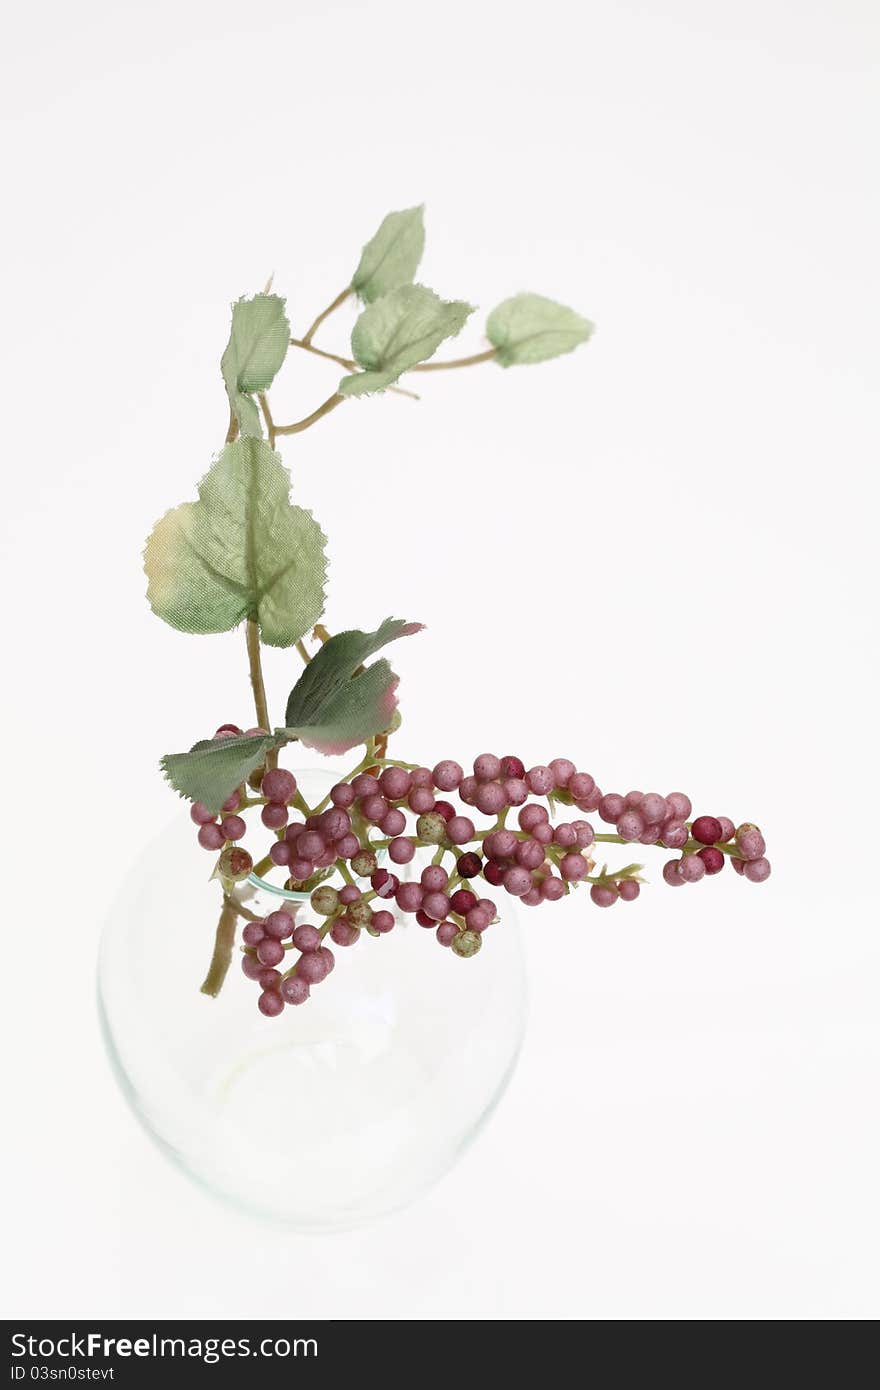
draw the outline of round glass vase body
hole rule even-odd
[[[306,1231],[349,1227],[406,1204],[446,1172],[492,1112],[513,1071],[524,1031],[527,1002],[516,901],[506,894],[498,906],[503,920],[486,930],[479,954],[462,960],[410,915],[398,913],[393,931],[374,938],[365,932],[349,949],[333,945],[336,967],[301,1006],[287,1006],[278,1018],[265,1018],[256,1007],[260,987],[241,973],[241,919],[229,973],[217,999],[201,994],[221,905],[219,884],[208,879],[214,859],[196,844],[195,828],[184,811],[134,863],[102,935],[98,970],[99,1010],[108,1051],[124,1092],[149,1134],[194,1180],[234,1205]],[[298,920],[320,924],[304,896],[248,882],[238,894],[260,917],[292,900]],[[297,771],[298,785],[313,806],[330,786],[326,774]],[[431,861],[418,853],[401,877]]]

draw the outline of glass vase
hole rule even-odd
[[[220,907],[220,887],[209,879],[211,858],[195,844],[194,828],[184,810],[134,864],[102,934],[98,971],[99,1009],[108,1052],[126,1097],[149,1134],[182,1169],[211,1192],[236,1206],[305,1231],[350,1227],[409,1202],[447,1170],[491,1114],[514,1069],[525,1026],[525,977],[516,902],[505,895],[503,920],[487,930],[479,954],[464,960],[437,942],[434,933],[399,911],[393,931],[335,950],[336,967],[304,1004],[267,1019],[255,1007],[259,988],[240,972],[240,923],[232,965],[217,999],[201,994]],[[292,900],[298,904],[297,921],[316,920],[304,896],[258,880],[246,885],[248,907],[261,916]],[[296,772],[300,788],[313,805],[329,786],[326,774]]]

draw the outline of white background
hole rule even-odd
[[[867,0],[480,3],[158,3],[19,6],[4,39],[3,464],[5,807],[4,819],[5,1313],[18,1316],[323,1316],[427,1318],[868,1318],[880,1313],[878,1200],[875,663],[877,279],[877,11]],[[529,919],[532,1022],[521,1066],[493,1124],[455,1171],[414,1208],[351,1235],[304,1239],[231,1215],[174,1172],[138,1129],[110,1077],[96,1028],[92,971],[102,916],[139,841],[175,811],[154,764],[220,721],[250,720],[241,634],[187,639],[158,623],[145,605],[139,549],[156,516],[188,495],[221,441],[226,415],[218,367],[232,298],[260,289],[271,270],[300,330],[349,278],[361,245],[388,209],[428,202],[427,284],[488,307],[524,287],[564,299],[599,324],[592,344],[560,362],[504,373],[493,366],[423,380],[420,405],[389,397],[349,405],[285,448],[298,494],[331,536],[330,625],[372,625],[391,612],[426,621],[429,631],[401,647],[403,755],[423,760],[516,750],[530,763],[569,754],[607,789],[682,787],[700,809],[762,824],[775,872],[762,888],[725,876],[678,894],[655,882],[635,906],[601,914],[580,896]],[[333,367],[292,361],[273,396],[279,419],[302,416],[334,387]],[[267,668],[277,704],[295,672],[289,653],[272,653]],[[341,313],[320,341],[344,351],[352,315]],[[460,342],[479,347],[482,314]]]

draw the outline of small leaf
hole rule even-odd
[[[402,373],[433,354],[443,340],[458,334],[474,307],[460,301],[445,301],[424,286],[404,285],[394,290],[365,309],[355,324],[351,341],[353,354],[363,371],[343,378],[338,389],[342,395],[355,396],[382,390],[396,381]]]
[[[310,513],[289,503],[290,478],[278,455],[262,440],[244,437],[225,447],[198,487],[199,499],[170,510],[156,525],[147,542],[145,556],[149,602],[158,616],[180,631],[203,634],[230,630],[247,618],[259,622],[263,640],[271,646],[290,647],[320,618],[323,607],[325,571],[324,535]]]
[[[496,361],[503,366],[535,363],[567,353],[590,338],[595,326],[569,308],[541,296],[524,293],[508,299],[495,308],[488,317],[486,329],[488,338],[496,349]]]
[[[223,803],[235,789],[244,783],[251,772],[262,764],[268,752],[286,742],[286,736],[277,733],[262,735],[244,735],[226,739],[211,739],[198,742],[188,753],[166,755],[160,763],[168,782],[177,792],[192,801],[201,801],[213,815],[219,813]]]
[[[395,710],[397,678],[386,660],[382,659],[364,670],[360,669],[366,659],[392,640],[419,631],[422,625],[388,618],[374,633],[354,630],[338,634],[328,640],[305,669],[290,694],[285,715],[288,737],[299,737],[304,745],[326,753],[340,753],[387,729]]]
[[[364,303],[369,303],[401,285],[410,284],[413,280],[423,252],[425,238],[423,218],[423,205],[413,208],[388,214],[371,240],[364,246],[359,263],[352,280],[352,287]]]
[[[232,305],[232,324],[230,338],[221,360],[221,369],[232,409],[243,435],[261,436],[259,409],[252,398],[253,393],[267,390],[284,360],[289,345],[290,331],[283,298],[268,294],[259,294],[248,300],[241,299]]]

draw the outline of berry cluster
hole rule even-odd
[[[449,758],[430,768],[382,760],[336,784],[318,808],[307,808],[291,772],[274,767],[249,780],[260,794],[249,799],[243,786],[230,796],[217,818],[196,802],[191,811],[205,849],[220,850],[219,873],[234,884],[253,872],[254,858],[239,843],[247,830],[243,812],[259,805],[262,824],[273,836],[265,858],[255,866],[258,876],[276,866],[284,869],[287,889],[310,893],[310,906],[323,925],[295,924],[293,911],[281,910],[247,923],[243,933],[243,972],[261,985],[259,1008],[269,1017],[281,1012],[285,1003],[300,1004],[333,967],[335,957],[323,938],[348,948],[363,936],[388,934],[402,917],[411,916],[456,955],[467,958],[479,952],[485,931],[500,919],[496,901],[480,891],[483,883],[532,907],[561,899],[580,883],[588,883],[593,904],[604,908],[639,897],[642,865],[597,871],[593,856],[598,842],[655,846],[682,852],[663,866],[663,879],[673,887],[719,873],[728,857],[738,873],[758,883],[771,873],[758,827],[704,814],[691,820],[691,800],[682,793],[602,793],[592,776],[562,757],[527,770],[519,757],[480,754],[470,774]],[[420,853],[432,855],[430,861],[401,873]],[[279,968],[290,950],[298,951],[296,962],[283,972]],[[595,828],[586,815],[595,813],[614,833]],[[491,821],[482,830],[463,808]],[[240,732],[235,725],[224,725],[215,738]],[[566,807],[581,813],[566,820]]]

